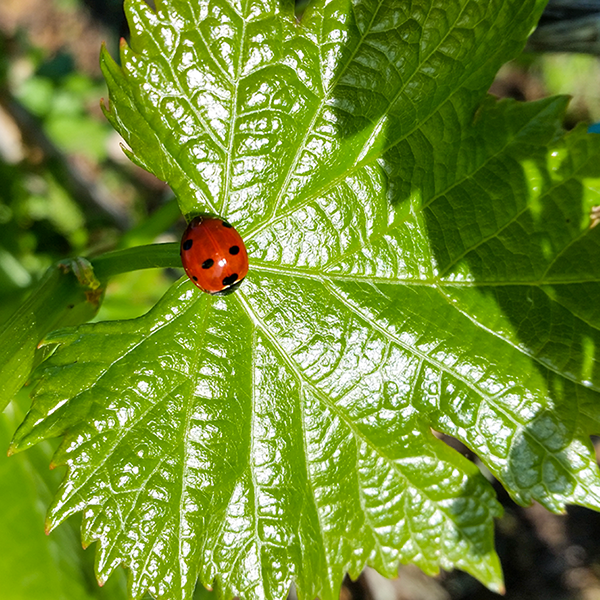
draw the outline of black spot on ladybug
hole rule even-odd
[[[236,255],[238,254],[240,250],[239,246],[235,245],[229,248],[229,253],[232,255]]]
[[[228,228],[232,228],[232,225],[225,221],[222,221],[223,226]]]
[[[238,279],[238,275],[237,273],[233,273],[233,274],[223,279],[222,282],[224,286],[228,286],[232,284]]]
[[[198,278],[196,276],[192,276],[192,278],[194,281],[198,281]]]
[[[191,249],[193,244],[193,240],[191,239],[187,239],[183,244],[183,250],[187,250]]]
[[[209,258],[202,263],[202,268],[204,269],[208,269],[212,267],[214,263],[214,260]]]

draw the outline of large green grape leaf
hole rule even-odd
[[[282,598],[294,581],[300,598],[336,599],[344,571],[356,576],[366,563],[391,576],[399,561],[415,563],[431,574],[440,567],[465,569],[496,590],[503,586],[491,532],[499,507],[490,485],[473,465],[435,437],[430,428],[455,436],[473,449],[518,503],[537,501],[557,512],[569,502],[600,509],[600,481],[588,435],[600,432],[598,337],[600,318],[600,228],[590,228],[589,210],[600,201],[600,141],[579,128],[565,136],[560,126],[565,99],[526,104],[494,101],[484,95],[500,64],[518,53],[545,3],[533,0],[315,3],[297,24],[291,5],[276,2],[164,1],[154,12],[141,1],[126,4],[132,28],[131,48],[123,45],[120,68],[104,53],[103,64],[111,95],[107,116],[128,142],[130,157],[172,185],[184,214],[209,210],[226,216],[247,240],[251,271],[239,292],[219,299],[201,293],[187,279],[177,283],[148,315],[135,320],[86,325],[48,335],[57,352],[38,369],[32,408],[10,447],[15,452],[50,436],[66,436],[52,462],[69,470],[49,513],[48,528],[82,510],[84,543],[99,540],[96,569],[101,582],[122,562],[131,567],[131,594],[138,599],[146,589],[159,598],[190,598],[197,578],[226,597]]]

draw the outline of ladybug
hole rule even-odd
[[[246,248],[240,234],[226,221],[217,217],[202,215],[194,218],[189,224],[182,236],[180,253],[183,267],[188,276],[198,288],[212,295],[226,295],[234,291],[238,288],[248,272],[249,266]]]

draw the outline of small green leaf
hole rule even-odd
[[[39,350],[39,344],[46,334],[54,329],[84,322],[92,318],[98,309],[103,291],[88,261],[81,258],[71,261],[63,261],[50,268],[28,298],[8,321],[0,334],[0,409],[4,409],[14,396],[26,382],[35,366],[47,356],[47,350]]]
[[[600,227],[591,228],[590,210],[600,203],[600,140],[579,128],[565,135],[561,126],[566,100],[558,98],[533,103],[499,102],[485,95],[499,65],[519,53],[545,2],[530,0],[431,0],[421,3],[315,2],[297,24],[291,3],[164,0],[154,12],[140,0],[127,3],[132,32],[131,48],[123,45],[120,69],[104,51],[102,61],[111,94],[107,115],[126,140],[131,158],[172,185],[185,215],[208,211],[226,216],[246,239],[252,267],[240,291],[220,299],[200,293],[188,280],[177,283],[144,318],[59,330],[46,339],[59,348],[38,370],[32,409],[11,444],[15,452],[50,436],[65,435],[53,464],[68,466],[68,474],[49,512],[50,527],[82,510],[84,542],[99,540],[97,571],[102,581],[122,562],[131,568],[131,595],[138,599],[147,589],[158,598],[191,598],[197,579],[228,597],[279,599],[294,581],[300,598],[336,599],[344,572],[356,577],[366,563],[391,577],[399,561],[415,563],[429,573],[458,566],[498,591],[503,581],[493,545],[493,518],[500,510],[490,485],[473,465],[433,436],[431,428],[458,438],[475,451],[518,503],[536,501],[557,512],[569,502],[600,509],[600,482],[589,435],[600,432]]]

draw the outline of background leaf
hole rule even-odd
[[[48,462],[52,454],[52,447],[48,442],[40,445],[29,453],[9,459],[5,456],[0,457],[0,495],[4,509],[0,514],[0,548],[3,558],[0,564],[0,575],[2,582],[2,596],[4,600],[69,600],[74,598],[85,600],[108,598],[112,600],[119,600],[127,597],[125,578],[117,576],[104,588],[98,588],[93,578],[91,568],[86,568],[92,557],[84,554],[81,549],[76,526],[70,522],[56,532],[56,536],[45,536],[42,527],[46,505],[51,500],[53,491],[60,481],[59,474],[48,472]],[[0,417],[0,443],[6,448],[16,427],[23,417],[21,406],[27,403],[26,394],[21,394]]]
[[[132,595],[137,598],[148,588],[156,597],[190,598],[198,577],[227,596],[281,598],[295,580],[300,597],[336,598],[344,571],[356,576],[367,562],[391,576],[399,561],[416,563],[427,572],[459,566],[499,591],[502,579],[492,543],[492,519],[499,510],[490,485],[473,465],[433,436],[430,427],[456,437],[473,449],[519,503],[535,500],[558,512],[568,501],[599,508],[599,478],[588,435],[598,430],[599,229],[590,229],[588,212],[598,199],[598,141],[579,129],[564,137],[560,124],[566,101],[556,99],[525,105],[483,97],[498,67],[518,52],[541,10],[543,2],[429,2],[418,8],[370,2],[314,4],[297,25],[289,5],[173,1],[160,3],[157,14],[138,1],[128,3],[133,48],[122,47],[122,70],[104,53],[103,64],[111,92],[108,116],[127,141],[131,157],[173,186],[184,214],[210,210],[227,216],[247,239],[252,268],[241,290],[225,299],[200,294],[188,281],[178,283],[149,314],[137,320],[84,326],[47,337],[60,348],[39,370],[33,408],[12,443],[15,451],[47,437],[66,434],[53,462],[70,470],[49,513],[50,526],[83,509],[85,542],[100,539],[97,570],[103,581],[121,561],[132,568]]]

